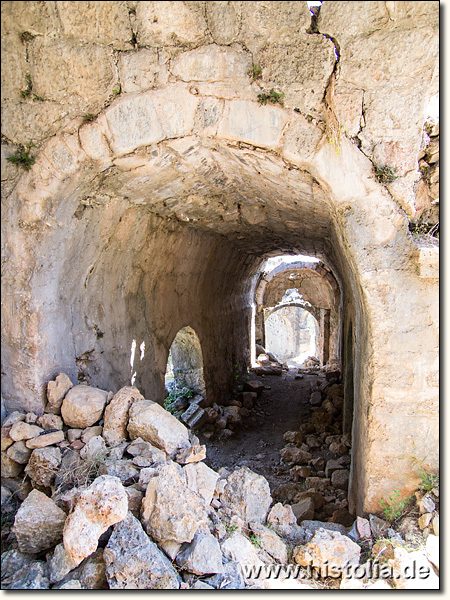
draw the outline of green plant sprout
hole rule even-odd
[[[259,103],[266,106],[268,102],[272,104],[276,104],[277,103],[283,106],[283,99],[286,94],[277,92],[272,88],[269,93],[265,92],[258,94],[257,98]]]
[[[14,155],[7,158],[7,161],[22,167],[24,170],[29,171],[35,162],[35,157],[30,154],[31,147],[37,147],[32,143],[26,145],[19,145]]]

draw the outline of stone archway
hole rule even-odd
[[[319,354],[318,333],[318,326],[317,319],[313,316],[312,312],[307,310],[304,306],[293,303],[278,306],[274,309],[266,311],[265,318],[265,344],[266,350],[272,353],[282,362],[286,362],[289,364],[288,360],[298,359],[300,364],[309,356],[316,356]],[[310,318],[313,323],[314,335],[311,334],[310,327]]]
[[[97,101],[94,118],[85,120],[86,106],[66,110],[61,131],[43,134],[35,163],[27,173],[11,175],[3,218],[4,274],[3,285],[3,392],[7,406],[43,412],[45,383],[63,369],[76,381],[79,363],[90,383],[115,390],[129,381],[129,349],[133,339],[145,341],[146,353],[136,372],[135,384],[150,398],[162,403],[167,353],[174,336],[188,321],[202,340],[206,392],[214,391],[219,402],[232,388],[233,364],[243,371],[249,362],[252,292],[260,263],[274,253],[304,253],[324,260],[340,280],[344,329],[353,321],[354,397],[352,478],[349,491],[350,507],[362,512],[379,509],[379,500],[396,488],[406,491],[414,486],[413,474],[405,466],[405,458],[414,452],[438,463],[436,254],[413,243],[404,209],[410,207],[411,176],[420,125],[416,123],[405,138],[373,143],[377,102],[363,108],[368,127],[363,136],[364,148],[374,146],[379,156],[403,156],[411,146],[403,178],[388,190],[375,178],[371,162],[349,135],[331,135],[337,119],[357,136],[361,120],[361,91],[357,84],[341,80],[334,98],[335,48],[329,37],[300,34],[299,23],[309,26],[307,9],[293,24],[281,14],[283,36],[296,35],[296,53],[312,52],[314,98],[304,94],[310,80],[295,90],[288,78],[285,105],[260,105],[255,84],[247,75],[254,59],[244,47],[198,35],[166,55],[165,71],[150,89],[130,89],[129,72],[146,47],[121,57],[125,93],[114,95],[113,75],[105,74],[108,107]],[[267,83],[292,73],[280,67],[291,52],[276,53],[279,30],[263,10],[263,25],[244,14],[242,32],[246,46],[261,60]],[[64,43],[64,27],[59,40],[42,31],[29,44],[37,95],[54,80],[44,74],[53,63],[44,59]],[[426,29],[428,56],[416,69],[425,76],[414,100],[425,98],[432,79],[434,32]],[[161,25],[142,16],[147,3],[141,3],[137,16],[141,39],[151,42],[155,34],[162,46],[173,44],[171,35],[147,30]],[[382,21],[393,40],[402,28],[412,28],[410,16],[399,11]],[[9,124],[38,104],[15,105],[8,99]],[[344,16],[326,20],[326,4],[321,18],[345,38]],[[107,42],[96,52],[114,74],[114,65]],[[353,10],[352,15],[364,34],[367,20]],[[268,47],[259,45],[267,27],[272,27]],[[7,132],[15,143],[26,143],[8,127]],[[357,106],[356,117],[347,114],[348,105]],[[94,87],[93,77],[81,81]],[[375,86],[371,93],[385,95]],[[328,3],[332,14],[337,3]]]

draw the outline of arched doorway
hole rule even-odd
[[[203,371],[203,358],[200,341],[195,331],[190,327],[184,327],[178,331],[170,347],[165,378],[166,387],[170,387],[174,386],[178,388],[188,387],[201,394],[205,394],[205,387]]]
[[[265,330],[266,350],[272,353],[281,361],[286,363],[290,366],[300,366],[307,357],[317,355],[317,344],[318,340],[316,320],[311,313],[299,306],[284,306],[276,310],[269,311],[265,319]]]

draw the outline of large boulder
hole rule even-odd
[[[50,408],[56,411],[59,411],[64,398],[69,390],[73,387],[73,385],[69,377],[63,373],[60,373],[55,379],[54,381],[49,381],[47,385],[47,397],[49,408]]]
[[[272,500],[269,485],[266,479],[262,476],[258,475],[246,467],[240,467],[233,472],[227,479],[227,483],[222,494],[220,496],[220,501],[225,508],[229,508],[232,512],[242,518],[246,524],[252,521],[261,522],[265,519]]]
[[[53,482],[62,458],[60,449],[55,447],[47,447],[33,450],[29,462],[25,469],[25,471],[30,478],[38,485],[45,487],[49,487]]]
[[[62,403],[61,410],[61,414],[65,424],[70,427],[83,429],[93,425],[102,418],[103,410],[107,400],[108,392],[85,385],[77,385],[68,391]]]
[[[179,450],[190,447],[189,430],[172,415],[158,404],[148,400],[138,400],[133,403],[129,411],[128,431],[132,440],[140,438],[163,450],[173,459]]]
[[[82,560],[91,554],[96,550],[99,538],[108,528],[124,519],[128,511],[128,497],[123,486],[118,478],[106,475],[101,475],[88,488],[80,494],[74,510],[67,519],[64,529],[63,536],[64,546],[76,565],[80,564]]]
[[[49,549],[53,547],[61,541],[63,533],[64,524],[66,520],[66,513],[62,510],[49,498],[44,494],[37,490],[32,490],[20,507],[16,515],[13,530],[16,536],[20,552],[31,554],[38,553]]]
[[[222,573],[222,555],[219,543],[214,536],[201,533],[196,533],[192,542],[181,549],[176,558],[177,565],[182,569],[198,575]]]
[[[180,466],[170,460],[159,467],[157,474],[150,478],[142,505],[141,520],[148,534],[158,542],[172,541],[181,543],[191,542],[199,526],[207,521],[207,515],[201,498],[191,491],[188,486],[183,472]]]
[[[338,576],[344,569],[348,565],[358,565],[361,550],[360,546],[347,537],[336,531],[332,531],[328,529],[318,528],[312,537],[305,545],[294,548],[293,558],[296,563],[303,566],[310,566],[319,570],[322,576]]]
[[[176,571],[168,559],[148,537],[139,522],[132,514],[128,513],[125,519],[116,525],[104,551],[104,560],[106,567],[106,575],[110,589],[179,589],[180,581]]]
[[[119,444],[127,439],[127,426],[129,414],[129,410],[132,404],[137,400],[145,400],[137,388],[133,386],[121,388],[115,395],[105,410],[104,417],[103,437],[110,446]]]

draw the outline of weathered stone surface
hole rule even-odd
[[[2,425],[1,432],[1,452],[5,452],[14,442],[14,441],[9,435],[9,434],[11,427],[3,427]]]
[[[71,571],[77,567],[65,549],[63,543],[57,545],[52,555],[48,560],[49,574],[50,582],[53,584],[60,581]]]
[[[50,549],[61,541],[66,515],[53,501],[44,494],[34,489],[27,497],[19,509],[16,515],[13,530],[17,538],[19,550],[24,553],[35,554]]]
[[[63,539],[65,548],[72,559],[78,565],[85,558],[96,550],[99,537],[112,525],[119,522],[125,518],[128,508],[128,500],[127,495],[119,479],[106,475],[99,477],[90,485],[88,489],[81,493],[74,510],[69,516],[65,525]]]
[[[104,417],[103,436],[108,444],[111,446],[118,444],[127,439],[127,426],[130,406],[137,400],[145,400],[136,387],[124,387],[119,390],[105,409]]]
[[[52,409],[60,409],[63,400],[66,394],[73,386],[73,385],[69,377],[63,373],[60,373],[55,379],[54,381],[49,381],[47,385],[47,399],[48,403]]]
[[[10,458],[6,452],[1,452],[1,472],[3,477],[8,478],[12,478],[18,476],[22,472],[23,468],[23,464],[18,463]]]
[[[57,431],[41,435],[26,441],[26,447],[30,449],[41,448],[57,444],[65,440],[65,436],[62,430]]]
[[[1,574],[2,588],[9,589],[20,589],[20,587],[9,588],[11,584],[17,586],[17,582],[24,581],[26,577],[29,582],[28,575],[33,569],[32,568],[36,561],[31,556],[22,553],[16,549],[12,549],[2,553],[1,560]],[[34,575],[36,575],[36,571],[34,571]]]
[[[40,561],[34,561],[14,574],[15,575],[11,578],[11,582],[7,587],[7,589],[14,590],[36,590],[49,589],[48,570],[46,564]]]
[[[63,423],[62,419],[58,415],[50,414],[46,413],[46,414],[40,416],[37,420],[37,425],[41,427],[45,430],[63,430]]]
[[[148,442],[144,441],[140,438],[138,438],[127,446],[127,453],[133,456],[133,463],[140,467],[145,467],[156,466],[167,461],[167,456],[165,452],[154,446]]]
[[[269,484],[265,478],[255,473],[246,467],[241,467],[233,472],[227,479],[227,484],[223,492],[220,496],[220,500],[223,506],[230,509],[232,512],[240,517],[247,523],[252,521],[261,522],[266,518],[272,500],[270,493]]]
[[[239,29],[239,11],[238,7],[229,2],[214,1],[206,3],[206,18],[209,30],[214,40],[218,44],[229,44],[236,40]]]
[[[35,425],[31,425],[21,421],[17,421],[19,422],[14,423],[9,433],[10,438],[15,441],[29,440],[38,436],[43,432],[43,429]]]
[[[77,578],[84,589],[108,589],[105,570],[104,552],[102,548],[98,548],[95,552],[86,558],[75,571]]]
[[[159,405],[153,402],[146,400],[138,400],[130,407],[129,416],[128,432],[133,440],[140,438],[163,450],[172,458],[181,449],[187,448],[191,445],[189,440],[188,431],[175,417],[166,411]]]
[[[31,450],[27,448],[24,441],[20,441],[14,443],[10,446],[6,452],[7,456],[13,461],[22,465],[26,465],[31,455]]]
[[[83,431],[80,438],[82,442],[86,444],[94,437],[98,436],[102,436],[103,428],[102,426],[94,426],[84,429]]]
[[[177,573],[170,562],[146,534],[138,520],[129,512],[125,519],[115,526],[104,552],[104,558],[108,583],[111,589],[179,589],[179,578]]]
[[[222,555],[219,543],[215,537],[211,535],[207,535],[200,533],[196,533],[193,540],[177,554],[176,562],[179,567],[190,572],[199,575],[222,573]]]
[[[286,564],[288,561],[287,547],[285,543],[275,532],[259,523],[255,522],[249,524],[251,530],[256,537],[259,547],[273,558],[277,563]]]
[[[243,51],[228,47],[220,47],[216,45],[210,45],[181,54],[172,62],[171,69],[173,75],[182,80],[187,82],[192,81],[208,81],[213,82],[239,79],[246,78],[251,65],[251,59],[249,55]]]
[[[68,441],[71,443],[81,438],[83,431],[82,429],[68,429],[66,433]]]
[[[142,505],[142,512],[141,519],[145,529],[150,536],[157,541],[190,542],[201,524],[206,522],[206,514],[204,506],[200,498],[188,488],[184,474],[180,466],[171,461],[159,467],[158,474],[150,479]]]
[[[219,474],[202,462],[197,463],[190,463],[183,467],[183,471],[185,475],[188,488],[203,500],[205,507],[210,505],[213,498],[217,483],[219,479]]]
[[[65,424],[73,428],[85,428],[95,424],[101,418],[107,397],[107,392],[99,389],[84,385],[77,385],[68,391],[63,401],[61,408],[61,414]]]
[[[100,474],[104,474],[112,476],[118,477],[123,484],[130,483],[130,480],[135,481],[139,479],[140,471],[131,460],[120,460],[118,461],[114,459],[108,458],[104,462],[100,469]]]
[[[75,580],[70,580],[60,585],[56,585],[51,589],[66,589],[73,590],[84,589],[79,581],[74,579]]]
[[[81,448],[80,453],[80,458],[87,460],[91,460],[97,457],[106,457],[106,447],[104,439],[100,436],[95,436],[90,438],[86,445]]]
[[[206,446],[197,444],[189,448],[180,450],[177,454],[175,458],[176,462],[183,465],[191,463],[200,462],[206,458]]]
[[[25,420],[26,415],[24,412],[20,411],[14,411],[8,415],[4,420],[2,423],[2,428],[11,428],[15,423],[20,422]]]
[[[310,565],[325,573],[328,565],[329,572],[338,573],[348,564],[358,564],[361,548],[349,538],[336,531],[332,531],[319,528],[314,534],[312,538],[303,546],[297,547],[294,551],[293,559],[296,563],[305,566]]]
[[[154,86],[157,74],[160,70],[160,66],[158,62],[158,55],[156,50],[151,48],[141,48],[137,51],[125,52],[121,52],[119,56],[119,74],[123,92],[129,93],[146,91]]]
[[[61,463],[61,452],[59,448],[51,447],[34,449],[24,472],[38,485],[45,487],[50,486],[54,481],[57,470]]]
[[[224,557],[241,565],[250,565],[259,566],[264,564],[259,557],[255,547],[251,543],[245,536],[238,532],[233,532],[221,545],[221,549]],[[247,578],[246,581],[252,581],[252,578]],[[245,578],[245,573],[243,573],[243,574]]]
[[[296,535],[297,529],[297,520],[290,505],[284,505],[280,503],[276,503],[271,509],[267,517],[267,524],[271,526],[280,536],[290,539],[294,535]]]
[[[329,478],[313,477],[308,477],[305,481],[306,488],[310,489],[311,488],[317,491],[322,492],[326,492],[329,488],[331,484],[331,480]]]
[[[186,45],[197,45],[205,40],[206,28],[202,7],[195,5],[174,5],[170,3],[152,2],[138,3],[136,10],[136,21],[139,45],[154,47]]]
[[[62,1],[57,6],[57,10],[64,34],[70,38],[74,38],[102,45],[110,45],[116,49],[121,50],[131,47],[130,41],[132,36],[127,4],[122,1],[117,2],[112,5],[104,2],[83,1],[76,5],[69,1]]]
[[[435,508],[435,504],[430,494],[427,494],[417,502],[418,507],[421,514],[434,512]]]

